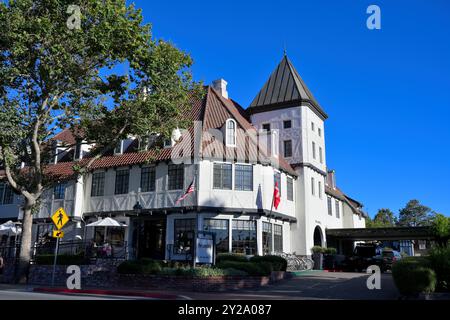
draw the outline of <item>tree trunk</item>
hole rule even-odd
[[[32,214],[32,205],[27,199],[24,208],[22,226],[21,242],[19,259],[16,271],[15,282],[18,283],[26,283],[27,281],[30,261],[31,259],[31,251],[32,229],[32,223],[33,219]]]

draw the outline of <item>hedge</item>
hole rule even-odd
[[[271,255],[267,255],[263,256],[254,256],[249,260],[252,262],[257,263],[266,262],[271,264],[272,266],[273,271],[286,271],[287,267],[287,260],[279,256]]]
[[[448,291],[450,290],[450,247],[436,247],[431,250],[428,258],[430,263],[430,267],[435,271],[437,278],[437,285],[438,289]]]
[[[226,269],[217,268],[203,267],[199,267],[195,268],[164,268],[157,274],[163,275],[186,276],[206,277],[217,276],[244,276],[248,274],[243,271],[235,269],[230,268]]]
[[[65,254],[59,254],[57,257],[57,265],[85,265],[90,263],[89,259],[85,257],[84,253],[82,251],[81,253],[73,255]],[[43,254],[39,255],[36,255],[34,260],[35,264],[40,265],[53,265],[54,261],[54,254]]]
[[[219,253],[216,258],[216,264],[218,264],[225,261],[245,262],[247,262],[249,261],[247,257],[246,256],[241,254],[223,253]]]
[[[161,271],[161,265],[156,261],[149,259],[143,259],[141,260],[128,260],[121,263],[117,268],[117,272],[121,274],[155,274]]]
[[[396,285],[399,291],[402,295],[411,296],[417,295],[421,293],[429,293],[434,292],[437,280],[435,272],[429,267],[426,259],[417,259],[405,258],[394,264],[392,268],[392,274]]]
[[[272,270],[272,265],[267,262],[256,263],[247,261],[248,262],[230,261],[223,261],[216,265],[218,268],[225,269],[230,269],[228,268],[239,270],[246,272],[249,276],[266,276],[270,274]]]

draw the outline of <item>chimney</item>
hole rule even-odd
[[[212,84],[212,87],[221,94],[224,98],[228,99],[227,84],[227,82],[223,79],[217,79],[219,80],[214,80]]]
[[[327,172],[327,182],[328,186],[334,189],[336,189],[335,171],[335,170],[331,170]]]

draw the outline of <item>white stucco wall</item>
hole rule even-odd
[[[199,165],[199,181],[198,202],[199,206],[206,206],[234,208],[238,210],[249,209],[264,209],[269,210],[271,209],[274,186],[274,169],[269,166],[265,166],[258,164],[253,164],[253,191],[244,191],[234,190],[235,180],[235,165],[232,166],[232,190],[213,189],[213,169],[215,161],[209,160],[202,160]],[[287,175],[281,171],[281,202],[277,209],[273,208],[273,212],[278,212],[291,217],[295,217],[295,201],[287,200]],[[295,178],[294,180],[294,195],[295,193]]]

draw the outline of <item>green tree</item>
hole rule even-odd
[[[450,217],[447,217],[442,214],[436,213],[432,216],[431,225],[434,234],[436,237],[437,242],[439,246],[446,246],[450,237]]]
[[[411,226],[413,227],[418,226],[428,226],[431,222],[431,216],[432,210],[428,207],[423,205],[417,200],[410,200],[403,209],[402,208],[399,213],[399,217],[398,226]]]
[[[374,219],[369,222],[370,227],[391,227],[395,226],[396,222],[397,222],[393,212],[389,209],[388,209],[382,208],[384,209],[379,209],[377,213],[374,217]]]
[[[64,128],[77,128],[73,133],[81,139],[81,132],[86,143],[96,143],[96,153],[83,170],[88,170],[93,161],[115,146],[119,140],[130,134],[141,136],[156,131],[168,137],[173,129],[184,125],[177,121],[181,107],[187,103],[190,93],[199,87],[192,81],[190,69],[192,59],[169,43],[152,38],[150,25],[144,24],[141,11],[121,0],[11,0],[0,2],[0,161],[5,169],[7,180],[15,192],[24,196],[23,213],[23,228],[17,280],[22,280],[27,273],[31,252],[31,232],[34,209],[38,207],[42,192],[56,183],[45,172],[46,166],[55,155],[49,147],[52,135]],[[26,165],[26,169],[20,169],[22,164]]]

